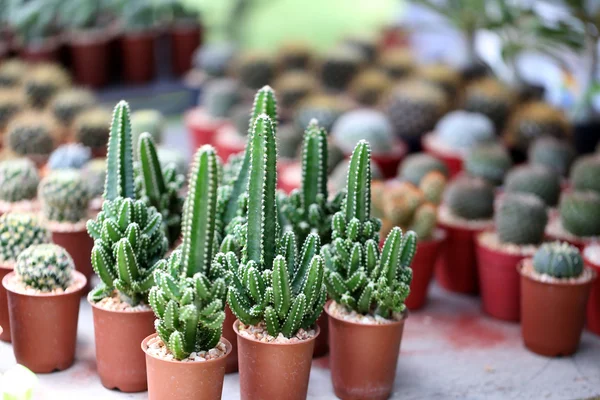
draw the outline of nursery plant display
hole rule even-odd
[[[145,83],[153,79],[155,74],[155,50],[154,52],[157,20],[154,3],[142,0],[130,0],[121,4],[121,12],[122,23],[125,30],[121,39],[121,55],[123,67],[123,75],[126,80],[131,83],[140,84]]]
[[[71,124],[78,114],[94,105],[96,100],[92,92],[86,89],[74,88],[59,92],[52,100],[50,106],[52,112],[56,120],[61,124],[63,128],[70,128]]]
[[[12,119],[7,126],[5,140],[6,146],[15,154],[29,158],[39,166],[44,164],[57,143],[58,139],[57,126],[53,118],[45,114],[33,111],[24,111]]]
[[[512,111],[517,99],[513,90],[508,86],[496,79],[491,77],[485,77],[476,80],[468,84],[465,89],[463,108],[467,111],[486,115],[494,124],[496,131],[500,133],[503,129],[506,121]]]
[[[168,13],[169,31],[169,41],[171,52],[171,70],[176,76],[181,76],[190,70],[194,52],[202,43],[202,27],[198,21],[200,16],[197,11],[191,8],[179,0],[171,0],[162,3],[163,12]]]
[[[241,84],[247,89],[256,90],[266,85],[270,84],[275,74],[275,60],[269,55],[259,51],[248,51],[239,55],[233,62],[233,72],[239,79]]]
[[[519,267],[521,278],[521,294],[522,334],[525,345],[529,350],[539,354],[552,357],[559,356],[569,356],[577,351],[584,324],[586,305],[592,284],[598,276],[594,271],[584,266],[583,258],[577,248],[564,242],[545,243],[538,249],[532,259],[525,259]]]
[[[162,226],[162,215],[153,207],[149,207],[144,201],[135,198],[133,148],[129,106],[123,100],[115,106],[109,142],[103,207],[94,220],[89,220],[87,224],[88,233],[95,240],[91,256],[93,268],[102,281],[87,297],[93,309],[96,352],[98,371],[103,385],[108,388],[117,388],[125,392],[135,392],[147,390],[147,384],[144,354],[140,346],[141,341],[153,332],[153,312],[147,304],[148,291],[154,284],[153,272],[157,261],[164,256],[168,248],[168,241]],[[122,326],[129,326],[123,331]]]
[[[49,170],[70,169],[80,169],[91,160],[91,149],[79,143],[68,143],[57,147],[50,155],[47,165]]]
[[[321,62],[320,69],[320,79],[325,88],[337,91],[345,90],[355,76],[361,68],[364,62],[366,61],[361,51],[351,46],[342,44],[328,51]]]
[[[59,91],[65,89],[71,85],[70,78],[67,72],[59,66],[55,64],[40,64],[28,70],[23,83],[23,88],[27,99],[30,106],[34,108],[40,109],[44,108]]]
[[[464,162],[464,169],[470,176],[482,178],[494,186],[500,186],[503,182],[506,174],[512,165],[511,157],[504,147],[499,144],[485,144],[476,147],[469,151]]]
[[[504,184],[504,191],[507,193],[529,193],[534,195],[541,199],[548,207],[554,207],[558,204],[561,188],[561,182],[560,177],[557,172],[541,165],[523,165],[511,169],[506,176]]]
[[[47,373],[64,370],[72,365],[74,361],[78,318],[80,299],[86,283],[86,278],[75,270],[73,261],[66,250],[56,244],[37,244],[24,249],[18,257],[13,271],[3,278],[2,284],[8,295],[11,335],[14,354],[18,363],[37,373]],[[43,331],[43,340],[39,335]]]
[[[569,176],[571,184],[574,190],[579,191],[593,191],[600,194],[600,180],[599,176],[600,172],[600,158],[596,155],[587,155],[579,158],[574,162]]]
[[[92,108],[81,113],[75,120],[73,124],[73,136],[76,141],[90,148],[93,157],[106,157],[107,145],[109,136],[111,120],[111,113],[103,108]]]
[[[10,25],[13,28],[16,35],[16,41],[20,47],[19,52],[20,56],[31,61],[55,61],[59,56],[60,38],[56,18],[59,1],[53,1],[35,0],[26,2],[17,0],[13,2],[3,4],[4,11],[9,11],[8,7],[10,6],[10,11],[7,16],[9,17]]]
[[[399,227],[394,227],[388,236],[380,253],[379,246],[379,231],[382,223],[371,215],[371,184],[369,144],[361,140],[353,153],[348,174],[347,193],[343,207],[333,218],[333,242],[329,245],[325,245],[321,251],[326,263],[325,281],[331,301],[324,307],[329,316],[330,350],[330,364],[334,389],[337,396],[346,399],[380,399],[389,397],[393,385],[406,313],[404,302],[409,293],[412,276],[410,265],[416,249],[417,236],[412,230],[403,235]]]
[[[415,185],[419,185],[422,179],[429,173],[436,170],[446,177],[448,177],[448,170],[445,164],[437,158],[425,153],[417,153],[407,156],[400,166],[398,172],[398,176],[401,180],[405,180]]]
[[[40,207],[36,201],[37,191],[37,187],[39,183],[39,177],[38,172],[34,164],[31,160],[24,158],[17,158],[17,159],[2,161],[0,163],[0,214],[13,211],[35,211]]]
[[[597,211],[600,206],[600,196],[597,192],[589,191],[577,191],[573,192],[563,192],[559,205],[559,215],[551,220],[547,227],[546,234],[553,239],[566,241],[582,250],[586,244],[592,241],[598,236],[600,236],[600,216]]]
[[[559,173],[561,177],[567,177],[569,173],[572,164],[576,157],[575,150],[569,142],[557,139],[551,136],[543,136],[533,141],[528,152],[528,162],[531,164],[538,164],[543,165]]]
[[[377,106],[384,97],[388,90],[392,85],[393,80],[385,73],[387,72],[374,68],[370,68],[359,73],[351,82],[348,91],[352,98],[360,104],[364,106],[371,107]]]

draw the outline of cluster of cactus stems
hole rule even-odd
[[[42,292],[48,292],[59,289],[67,289],[72,281],[72,274],[75,269],[74,263],[68,252],[63,248],[54,244],[37,244],[29,247],[19,254],[15,268],[15,272],[20,281],[27,286],[34,288]]]
[[[133,148],[128,104],[122,100],[115,108],[109,141],[103,209],[94,220],[87,221],[88,234],[95,240],[92,252],[92,264],[101,281],[100,285],[90,293],[90,298],[95,301],[111,295],[116,288],[122,300],[134,306],[146,300],[148,292],[154,284],[153,270],[157,261],[163,257],[168,247],[168,242],[162,226],[162,215],[153,207],[149,207],[144,201],[135,199]]]
[[[169,259],[159,261],[155,269],[154,278],[156,285],[150,290],[149,303],[157,317],[155,325],[157,333],[174,356],[180,360],[186,358],[192,352],[207,351],[217,345],[221,336],[223,322],[225,318],[224,307],[227,290],[226,275],[223,264],[218,262],[212,263],[212,256],[216,253],[217,225],[216,218],[218,178],[218,163],[214,148],[205,145],[196,154],[190,175],[189,192],[185,205],[183,220],[183,242],[181,248],[173,252]]]
[[[381,252],[379,250],[379,231],[382,223],[377,219],[371,217],[371,190],[370,149],[367,142],[362,141],[357,144],[351,158],[347,184],[347,194],[342,210],[333,216],[333,240],[331,244],[323,246],[321,252],[325,260],[327,275],[325,280],[330,297],[338,303],[361,314],[373,314],[388,318],[405,310],[404,302],[410,291],[409,286],[412,279],[410,264],[415,253],[417,237],[412,230],[403,235],[400,228],[394,227],[387,237]]]

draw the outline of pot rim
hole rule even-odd
[[[150,357],[159,361],[172,364],[181,365],[189,364],[192,365],[197,365],[201,364],[206,365],[206,364],[220,361],[222,359],[226,360],[232,352],[233,346],[225,337],[221,336],[220,341],[226,344],[226,352],[224,356],[214,359],[202,361],[185,362],[185,363],[179,360],[169,360],[161,358],[149,353],[147,350],[147,341],[159,335],[156,332],[143,339],[140,345],[145,354]]]
[[[238,330],[238,325],[241,321],[237,317],[233,325],[233,329],[236,334],[238,338],[241,338],[250,342],[259,344],[263,345],[282,346],[292,346],[303,345],[311,342],[316,340],[316,338],[320,335],[321,331],[319,326],[315,321],[315,325],[314,323],[316,333],[314,336],[306,340],[301,341],[294,343],[284,343],[264,342],[258,341],[248,337],[241,335]]]
[[[16,263],[15,262],[9,263],[11,262],[3,262],[5,263],[0,263],[0,270],[6,270],[13,271]]]
[[[461,230],[467,232],[478,233],[483,232],[487,230],[493,229],[494,225],[494,219],[486,220],[485,221],[489,221],[489,223],[485,225],[482,222],[482,226],[478,227],[470,227],[463,224],[455,223],[450,223],[442,221],[438,215],[438,221],[437,219],[438,226],[442,228],[446,231],[450,229]]]
[[[490,252],[500,255],[511,256],[517,258],[517,257],[524,258],[531,258],[533,254],[517,254],[509,252],[501,248],[494,248],[489,246],[482,242],[482,236],[487,233],[493,233],[497,235],[497,231],[494,229],[487,229],[476,234],[475,238],[476,246],[485,249]],[[530,246],[534,246],[538,249],[541,244],[536,245],[527,245]],[[523,247],[522,245],[510,244],[516,246]]]
[[[84,290],[87,285],[87,280],[85,276],[80,272],[76,270],[71,271],[78,282],[76,289],[68,292],[58,293],[25,293],[12,289],[7,283],[9,279],[17,274],[13,271],[7,274],[2,280],[2,284],[6,291],[20,296],[41,298],[58,297],[73,295],[81,296],[81,292]]]
[[[359,323],[339,318],[333,315],[329,311],[329,305],[335,300],[331,299],[325,303],[324,308],[324,312],[330,317],[347,324],[356,326],[365,327],[377,327],[396,326],[402,324],[404,324],[409,315],[408,307],[405,307],[405,309],[402,313],[402,320],[387,320],[392,322],[384,324],[369,324]]]
[[[430,143],[436,139],[437,134],[435,130],[433,130],[423,135],[421,141],[422,147],[426,152],[431,153],[436,156],[446,159],[450,159],[458,161],[464,161],[465,155],[459,151],[449,150],[445,152],[436,150],[435,146]]]
[[[86,298],[87,302],[94,308],[103,311],[111,313],[120,314],[134,314],[153,313],[154,315],[154,311],[150,308],[149,310],[138,310],[130,311],[116,310],[112,310],[97,306],[96,303],[92,302],[89,297],[89,294]],[[148,307],[150,307],[149,304]]]
[[[522,260],[517,264],[516,268],[518,273],[523,277],[535,282],[542,284],[557,286],[565,287],[570,286],[582,286],[589,285],[595,282],[599,274],[593,269],[584,265],[584,270],[589,270],[592,274],[589,280],[578,282],[566,282],[562,281],[554,282],[544,282],[537,279],[529,275],[524,273],[522,270],[526,262],[531,262],[533,258],[529,257]]]

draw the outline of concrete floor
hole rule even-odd
[[[403,340],[393,398],[406,400],[417,399],[555,399],[574,400],[600,395],[600,337],[584,332],[579,352],[574,357],[555,359],[544,358],[531,353],[524,348],[521,341],[519,325],[493,320],[481,314],[477,298],[449,294],[434,286],[431,291],[430,302],[423,311],[415,312],[408,318]],[[34,399],[82,399],[91,400],[146,399],[148,394],[125,394],[103,388],[96,373],[91,310],[86,301],[82,301],[75,365],[66,371],[38,376],[40,381]],[[335,399],[330,381],[327,356],[314,361],[309,386],[308,399]],[[239,382],[237,374],[225,376],[223,399],[230,400],[239,399]],[[0,373],[13,366],[15,362],[10,344],[0,342]]]

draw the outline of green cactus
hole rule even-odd
[[[183,220],[183,246],[174,252],[168,260],[159,261],[154,274],[156,285],[150,291],[149,302],[158,319],[155,325],[159,336],[177,360],[185,359],[191,352],[207,351],[217,345],[221,336],[222,328],[225,317],[224,308],[227,289],[226,282],[226,272],[218,262],[211,264],[213,255],[215,251],[218,172],[219,167],[215,150],[209,146],[203,146],[195,155],[189,182],[190,191],[186,202]]]
[[[361,52],[355,48],[347,45],[342,45],[328,51],[320,66],[320,78],[324,86],[330,89],[337,90],[343,90],[347,87],[358,72],[366,60]]]
[[[600,236],[600,213],[597,211],[600,210],[600,195],[595,192],[589,191],[587,192],[578,192],[564,193],[561,199],[559,207],[560,217],[563,227],[570,233],[579,237]]]
[[[68,73],[60,66],[53,64],[41,64],[32,68],[25,77],[24,86],[25,93],[29,103],[32,107],[40,109],[46,106],[54,95],[63,89],[67,88],[70,84],[70,79]]]
[[[43,215],[48,221],[65,222],[75,223],[86,219],[90,197],[86,183],[82,175],[78,170],[70,169],[65,169],[52,172],[40,181],[39,192]]]
[[[438,205],[442,202],[443,195],[445,187],[447,182],[447,178],[439,171],[431,171],[424,176],[419,183],[419,189],[423,192],[425,199],[433,204]]]
[[[506,176],[504,187],[506,193],[528,193],[538,196],[547,206],[555,206],[558,202],[561,189],[561,183],[560,176],[554,171],[540,165],[524,165],[512,169]]]
[[[482,144],[492,143],[496,141],[495,129],[491,120],[482,114],[469,112],[461,110],[456,110],[445,115],[436,125],[435,129],[436,137],[446,146],[455,151],[464,151]]]
[[[270,84],[275,74],[275,64],[273,58],[266,54],[261,52],[248,52],[241,55],[235,62],[235,72],[236,76],[245,87],[251,89],[257,89],[269,84]]]
[[[73,125],[74,137],[76,141],[84,145],[93,149],[98,149],[105,148],[108,142],[111,122],[111,113],[103,108],[92,108],[81,113],[75,120]]]
[[[564,177],[568,175],[571,165],[576,158],[576,154],[575,150],[570,143],[555,138],[550,136],[544,136],[535,140],[529,149],[528,158],[529,163],[537,165],[542,165],[554,170],[562,176]]]
[[[101,158],[97,159],[93,159],[84,166],[82,170],[82,174],[87,185],[89,195],[92,199],[101,197],[103,194],[106,177],[106,159]]]
[[[50,233],[44,226],[40,220],[34,214],[10,212],[0,216],[0,264],[4,265],[15,263],[20,253],[29,247],[36,244],[49,243],[51,239]]]
[[[536,138],[544,136],[550,136],[561,139],[569,139],[571,132],[571,126],[568,119],[563,111],[542,101],[535,101],[520,106],[512,115],[509,125],[504,134],[504,141],[509,147],[526,153],[529,146]]]
[[[412,219],[412,222],[409,226],[408,230],[415,232],[416,235],[423,240],[431,239],[435,230],[437,223],[437,208],[434,204],[426,203],[416,209]]]
[[[14,88],[20,85],[24,78],[27,72],[27,65],[22,61],[18,59],[13,58],[2,62],[0,65],[0,87],[5,88]]]
[[[487,220],[492,218],[494,213],[494,188],[488,183],[482,179],[464,176],[455,180],[448,185],[445,196],[445,201],[451,213],[456,216],[468,220]]]
[[[307,97],[299,104],[294,116],[294,122],[300,130],[304,130],[308,125],[312,119],[317,119],[319,123],[327,132],[331,131],[333,126],[336,121],[342,114],[350,109],[350,105],[346,103],[343,99],[331,95],[321,94],[316,94]]]
[[[577,248],[565,242],[557,242],[545,243],[537,250],[533,258],[533,266],[536,272],[540,274],[545,274],[557,278],[574,278],[580,276],[584,270],[584,264],[582,256]]]
[[[25,100],[23,96],[20,92],[14,90],[8,89],[0,90],[0,133],[4,130],[11,119],[14,116],[25,107]]]
[[[418,186],[422,179],[431,171],[438,171],[446,177],[448,176],[448,171],[446,165],[438,159],[426,153],[415,153],[417,154],[412,154],[405,158],[399,167],[398,175],[400,179],[406,180]]]
[[[144,132],[148,132],[152,137],[156,144],[161,144],[163,133],[165,129],[165,121],[164,117],[160,111],[151,109],[142,109],[144,110],[139,110],[131,114],[131,124],[133,143],[138,144],[140,135]]]
[[[482,145],[473,149],[468,153],[464,162],[464,167],[467,173],[472,176],[484,179],[493,185],[497,186],[501,185],[504,180],[505,175],[512,166],[512,161],[509,154],[504,147],[495,144],[489,145]]]
[[[74,88],[75,89],[66,90],[59,93],[52,100],[50,107],[55,118],[65,127],[69,127],[76,116],[86,109],[87,109],[93,106],[95,102],[95,98],[92,92],[86,89]]]
[[[351,154],[357,143],[361,140],[368,140],[374,154],[387,154],[394,149],[396,141],[391,123],[385,114],[381,112],[365,108],[351,111],[344,114],[338,119],[333,126],[331,134],[335,141],[346,154]]]
[[[15,267],[15,273],[18,279],[25,285],[43,292],[49,292],[59,289],[65,290],[69,287],[72,281],[72,276],[75,269],[74,263],[68,252],[63,248],[54,244],[37,244],[29,247],[19,254]]]
[[[510,243],[520,245],[537,245],[543,241],[545,228],[548,221],[547,211],[545,205],[542,200],[532,194],[518,193],[507,193],[502,198],[495,216],[495,224],[499,240],[503,243]]]
[[[19,159],[8,160],[0,162],[0,201],[11,203],[26,200],[31,200],[35,198],[37,194],[37,189],[39,182],[39,177],[37,169],[31,160],[24,158],[17,158]]]
[[[53,151],[55,144],[56,125],[53,119],[45,114],[41,114],[33,111],[24,111],[13,118],[7,127],[6,132],[5,142],[11,151],[21,156],[25,156],[40,155],[47,156]]]
[[[494,124],[497,131],[500,132],[509,116],[515,102],[516,97],[512,90],[495,78],[490,77],[486,77],[473,82],[466,87],[465,94],[464,104],[463,108],[467,111],[486,115]]]
[[[357,144],[351,158],[347,182],[347,194],[342,210],[333,216],[333,242],[323,247],[321,253],[326,261],[326,282],[329,295],[333,300],[361,314],[375,314],[385,318],[391,318],[394,313],[399,313],[405,310],[404,302],[409,294],[412,275],[410,264],[415,253],[417,237],[412,230],[403,235],[400,228],[394,227],[387,237],[381,253],[378,246],[381,223],[379,219],[371,217],[371,191],[370,150],[367,141],[362,141]]]
[[[84,146],[80,143],[67,143],[56,148],[51,154],[48,160],[47,166],[49,170],[68,169],[80,169],[91,160],[91,151],[88,147]]]
[[[210,116],[217,118],[225,118],[229,116],[232,109],[240,100],[240,89],[239,84],[236,80],[229,78],[221,78],[207,82],[202,93],[202,105]]]
[[[575,161],[571,170],[570,179],[574,189],[578,191],[585,191],[590,190],[600,194],[600,157],[596,155],[591,155],[587,156],[581,157]]]

